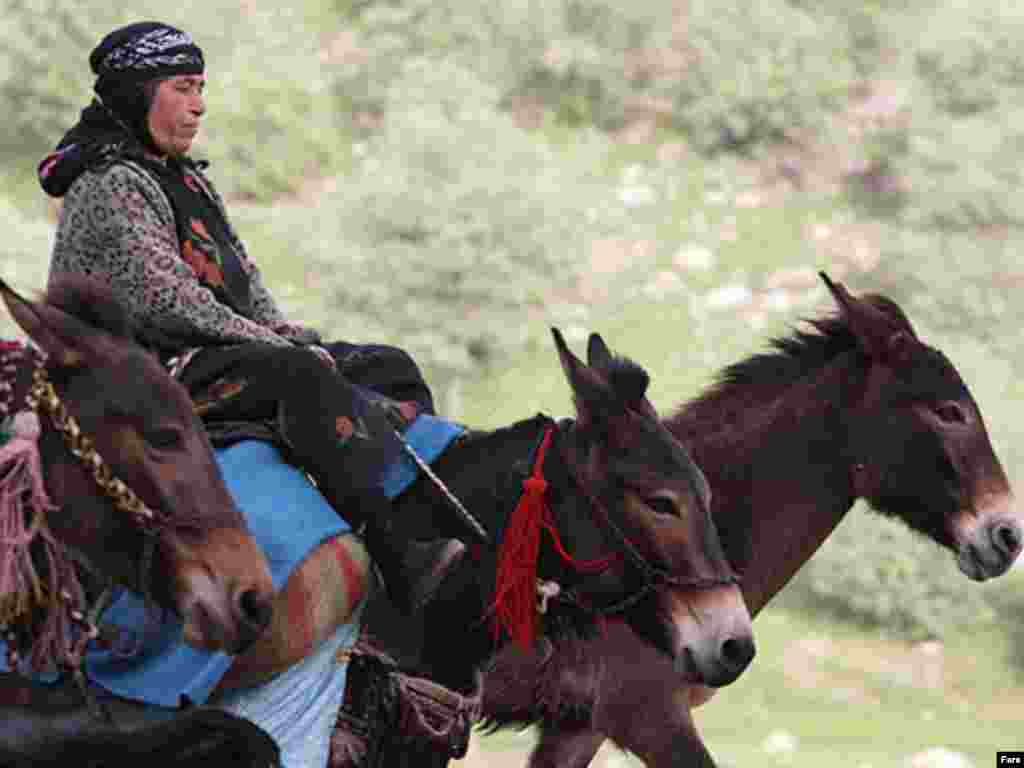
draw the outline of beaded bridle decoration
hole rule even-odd
[[[37,668],[49,661],[72,672],[76,681],[84,687],[83,659],[86,646],[100,634],[96,623],[110,597],[110,588],[105,589],[91,608],[86,609],[84,593],[75,574],[75,561],[81,560],[51,535],[45,523],[45,510],[54,508],[42,489],[36,489],[42,500],[27,532],[16,540],[0,538],[0,547],[27,546],[40,535],[48,548],[49,575],[60,584],[56,588],[51,583],[48,595],[33,573],[29,584],[34,594],[0,594],[0,632],[8,647],[8,665],[13,670],[20,666],[19,639],[32,634],[32,608],[43,607],[49,611],[41,634],[51,633],[50,642],[38,647],[40,638],[31,639],[33,666]],[[161,523],[156,514],[122,481],[116,477],[60,398],[48,377],[42,352],[20,343],[0,341],[0,433],[8,431],[0,446],[18,436],[8,432],[26,415],[44,416],[62,437],[67,448],[91,474],[97,485],[118,510],[129,514],[146,535],[140,570],[141,589],[147,598],[149,572]],[[19,362],[33,365],[32,380],[24,400],[25,410],[15,403],[14,381]],[[28,460],[38,463],[38,447],[33,444],[27,450],[33,454]],[[66,638],[73,626],[78,628],[77,638],[69,642]],[[0,463],[0,482],[11,468]]]

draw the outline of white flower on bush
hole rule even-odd
[[[963,754],[941,747],[924,750],[910,756],[904,762],[904,768],[974,768],[974,764]]]
[[[762,744],[762,750],[767,754],[779,757],[787,757],[793,754],[798,748],[798,740],[795,735],[785,730],[780,729],[776,729],[767,736]]]
[[[690,243],[680,248],[672,259],[675,265],[682,269],[705,272],[711,269],[715,263],[715,255],[711,250],[702,245]]]
[[[726,309],[736,307],[747,303],[751,300],[752,294],[750,290],[744,283],[734,283],[722,286],[710,292],[706,299],[707,307],[714,309]]]

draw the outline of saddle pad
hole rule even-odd
[[[435,461],[454,440],[467,430],[464,426],[427,414],[420,414],[404,432],[403,437],[406,444],[428,465]],[[384,472],[381,478],[381,486],[389,498],[394,499],[410,486],[417,478],[420,470],[413,458],[404,452]]]
[[[280,589],[297,566],[325,540],[352,529],[331,507],[302,471],[285,461],[273,443],[257,440],[244,440],[214,451],[228,488],[247,521],[249,528],[266,555],[275,589]],[[86,654],[88,678],[113,694],[159,706],[177,707],[182,693],[198,704],[204,704],[233,661],[226,653],[201,651],[184,644],[180,619],[151,608],[149,617],[143,600],[133,593],[119,589],[101,620],[103,624],[114,624],[128,647],[142,646],[140,652],[127,658],[110,650],[91,650]],[[406,430],[403,438],[426,464],[435,460],[466,427],[422,413]],[[385,472],[380,483],[390,498],[396,497],[415,481],[420,471],[412,457],[403,454]],[[57,675],[44,673],[36,678],[41,682],[55,681]],[[6,669],[5,654],[0,652],[0,669]]]
[[[306,556],[327,539],[351,530],[300,470],[285,462],[272,443],[248,440],[214,452],[229,489],[268,560],[274,588],[279,590]],[[130,647],[141,643],[141,652],[127,659],[107,649],[88,652],[86,668],[89,679],[114,694],[160,706],[176,707],[182,693],[197,703],[204,703],[233,661],[226,653],[201,651],[184,644],[181,623],[177,616],[161,615],[154,608],[148,622],[144,602],[134,594],[121,589],[103,616],[102,623],[116,625]],[[39,677],[41,682],[55,679],[52,674]],[[5,654],[0,654],[0,667],[4,667]]]

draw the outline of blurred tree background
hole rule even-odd
[[[338,338],[398,342],[425,365],[447,415],[487,427],[541,410],[562,414],[569,408],[546,329],[556,323],[579,339],[592,328],[652,369],[656,402],[666,410],[706,385],[717,368],[748,354],[826,304],[813,272],[825,268],[856,291],[883,290],[903,304],[921,335],[947,352],[976,394],[1007,472],[1019,487],[1024,436],[1021,425],[1024,304],[1014,298],[1024,279],[1024,202],[1019,203],[1024,139],[1024,6],[1003,0],[641,0],[624,5],[608,0],[303,0],[288,7],[259,0],[175,4],[140,0],[116,6],[97,0],[0,0],[0,162],[3,277],[23,289],[40,288],[45,279],[54,216],[34,182],[34,167],[86,104],[92,79],[85,62],[92,45],[117,23],[156,17],[189,29],[207,54],[209,113],[195,154],[207,158],[244,237],[289,312]],[[778,610],[907,642],[939,639],[953,646],[980,631],[1010,672],[990,673],[1014,690],[1024,672],[1023,592],[1019,577],[980,587],[964,581],[949,556],[896,525],[856,510],[780,598]]]

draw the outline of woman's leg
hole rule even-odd
[[[400,454],[402,447],[384,409],[373,404],[343,377],[331,370],[310,351],[300,348],[252,344],[203,350],[188,365],[180,376],[205,420],[275,420],[296,462],[312,475],[328,502],[355,526],[366,525],[364,538],[369,552],[382,571],[387,589],[399,605],[410,611],[429,598],[447,572],[466,550],[460,542],[448,539],[427,543],[414,542],[400,536],[392,521],[392,505],[378,485],[382,473]]]
[[[395,400],[415,402],[422,413],[436,414],[432,393],[423,376],[419,367],[410,355],[400,348],[386,345],[370,344],[354,344],[347,342],[334,342],[324,345],[337,362],[339,372],[351,382]]]

